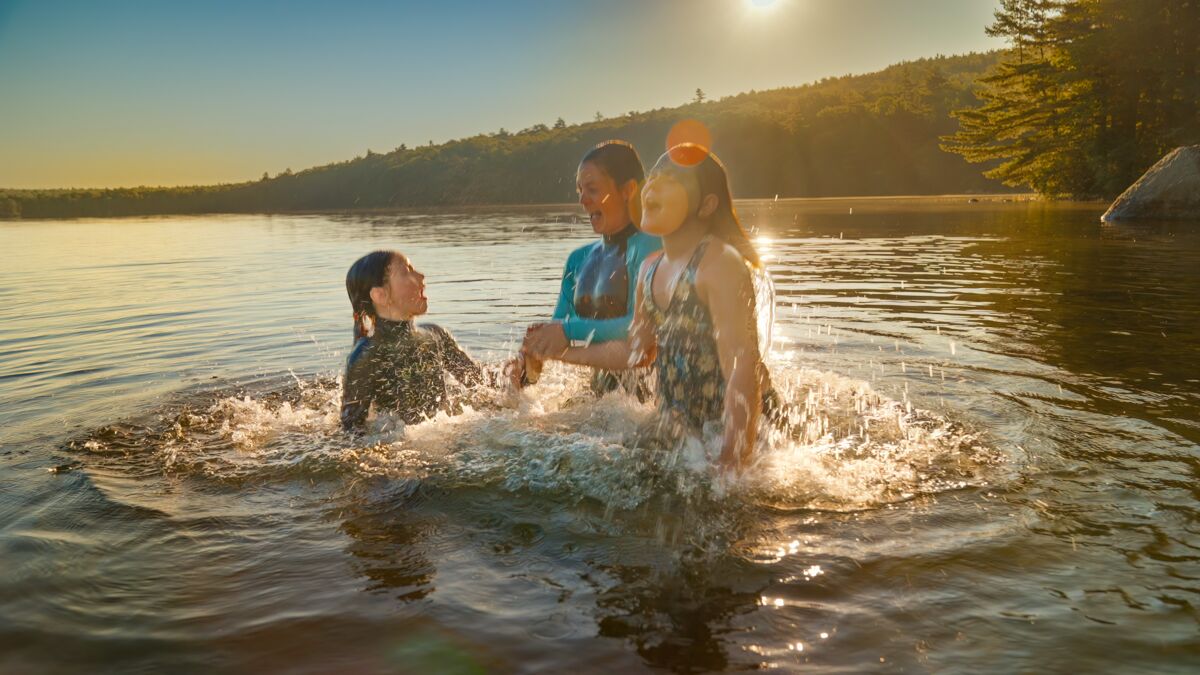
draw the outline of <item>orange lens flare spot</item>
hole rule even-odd
[[[668,133],[666,143],[666,148],[673,161],[684,166],[693,166],[703,161],[708,154],[712,145],[712,134],[702,122],[692,119],[685,119],[675,124]]]
[[[709,154],[708,149],[703,146],[691,143],[684,143],[671,147],[668,151],[671,160],[678,165],[684,167],[691,167],[699,165]]]

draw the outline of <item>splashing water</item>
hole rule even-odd
[[[869,508],[908,499],[921,494],[932,494],[987,483],[994,467],[1004,462],[1004,454],[985,445],[977,433],[931,412],[915,409],[874,392],[866,382],[809,369],[785,371],[776,384],[785,400],[794,402],[783,429],[773,429],[767,434],[766,447],[746,481],[758,498],[777,508],[814,508],[837,510]]]
[[[636,510],[657,499],[722,502],[727,499],[787,509],[857,510],[988,482],[989,469],[1002,461],[1002,454],[985,446],[976,434],[938,415],[910,408],[873,391],[866,383],[826,372],[777,365],[774,380],[781,399],[791,403],[779,424],[766,423],[752,467],[732,482],[714,474],[712,458],[719,454],[720,437],[714,434],[684,439],[668,451],[645,449],[639,431],[655,419],[654,407],[622,392],[596,399],[589,394],[583,371],[568,367],[549,367],[542,381],[499,410],[467,409],[459,416],[440,415],[416,425],[397,425],[387,417],[376,419],[372,434],[356,438],[339,431],[340,384],[331,378],[318,378],[258,394],[217,392],[164,409],[149,423],[106,426],[71,446],[97,456],[115,452],[157,464],[164,473],[199,476],[234,483],[331,476],[413,478],[451,489],[482,488],[531,493],[570,503],[589,501],[602,504],[608,513]]]
[[[770,352],[773,341],[773,335],[776,319],[775,300],[776,294],[773,280],[768,270],[764,268],[754,274],[752,279],[755,297],[755,303],[760,353],[765,355]]]

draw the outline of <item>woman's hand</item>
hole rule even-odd
[[[562,324],[558,322],[532,324],[528,329],[522,347],[523,351],[540,359],[559,358],[564,354],[570,345],[566,337]]]

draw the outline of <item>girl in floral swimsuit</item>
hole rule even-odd
[[[656,373],[660,422],[694,434],[708,428],[719,430],[723,442],[718,462],[724,469],[738,471],[751,459],[764,402],[774,399],[759,349],[752,272],[763,264],[735,214],[724,166],[704,147],[685,143],[664,153],[650,173],[642,193],[642,231],[663,237],[663,252],[647,259],[639,273],[634,317],[628,339],[566,349],[560,360],[611,370],[639,367],[653,363]]]

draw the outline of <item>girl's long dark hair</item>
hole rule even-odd
[[[694,144],[686,143],[672,147],[667,153],[677,165],[684,170],[692,171],[698,178],[701,200],[705,195],[714,194],[718,200],[717,208],[709,218],[709,232],[737,250],[747,262],[756,269],[762,269],[762,261],[740,221],[733,206],[731,190],[724,165],[710,150]],[[702,153],[703,159],[697,163],[687,162],[682,164],[677,160],[696,156]]]
[[[353,311],[354,321],[354,336],[356,341],[361,338],[368,337],[377,318],[376,310],[370,296],[371,289],[385,284],[389,265],[398,254],[396,251],[378,250],[361,257],[352,264],[346,275],[346,288]]]

